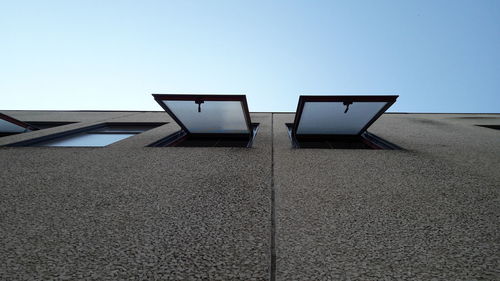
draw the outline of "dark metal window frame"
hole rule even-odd
[[[374,115],[356,135],[361,136],[366,130],[369,127],[395,102],[399,95],[390,95],[368,96],[316,96],[300,95],[299,100],[293,125],[292,130],[292,136],[295,138],[299,137],[304,138],[310,137],[317,138],[325,138],[333,136],[337,136],[342,137],[342,135],[326,134],[296,134],[301,119],[305,103],[308,102],[342,102],[346,103],[361,102],[386,102],[387,104],[382,108]]]
[[[150,126],[153,128],[167,124],[167,122],[131,122],[121,123],[111,122],[102,123],[66,131],[45,136],[35,138],[7,145],[5,146],[12,147],[18,147],[35,146],[39,143],[48,141],[81,133],[104,134],[139,134],[145,131],[124,131],[102,132],[93,132],[95,130],[111,126]]]

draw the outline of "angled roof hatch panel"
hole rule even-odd
[[[160,105],[178,124],[187,134],[210,134],[251,135],[253,131],[245,95],[195,95],[173,94],[153,94],[153,96]]]
[[[27,132],[37,130],[37,128],[26,123],[16,119],[10,116],[0,113],[0,133],[13,133],[11,134]]]
[[[397,95],[389,96],[300,96],[292,131],[295,136],[331,135],[348,136],[360,135],[364,133],[368,127],[376,121],[397,99]]]

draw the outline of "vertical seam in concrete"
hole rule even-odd
[[[270,277],[270,281],[276,281],[276,256],[275,233],[276,224],[275,213],[275,197],[274,174],[274,132],[273,128],[274,124],[274,115],[275,114],[271,113],[271,137],[272,141],[271,150],[271,158],[272,156],[271,163],[271,237],[270,250],[271,254]]]

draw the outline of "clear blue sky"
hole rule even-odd
[[[500,0],[487,0],[343,1],[280,1],[230,0],[130,1],[82,0],[44,1],[0,0],[0,109],[65,109],[162,110],[151,97],[150,93],[246,93],[251,111],[295,111],[299,94],[399,94],[400,98],[390,111],[417,112],[500,112]]]

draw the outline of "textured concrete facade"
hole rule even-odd
[[[364,150],[292,149],[285,122],[293,122],[294,113],[251,113],[252,121],[261,123],[252,148],[145,147],[180,129],[164,112],[100,112],[2,111],[22,121],[73,121],[78,123],[0,138],[0,272],[0,280],[372,280],[389,279],[430,280],[496,280],[500,274],[500,201],[500,131],[475,125],[500,125],[500,114],[385,114],[368,130],[405,150]],[[102,148],[8,147],[4,145],[104,122],[169,122],[162,126]]]

